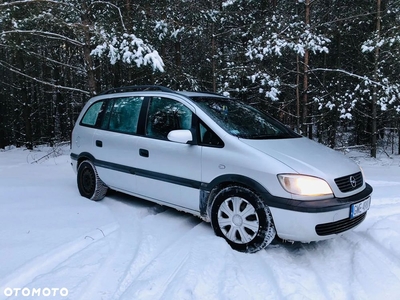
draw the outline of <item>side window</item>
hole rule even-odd
[[[220,147],[222,148],[224,145],[223,141],[219,138],[217,134],[216,134],[207,126],[201,121],[199,121],[199,133],[200,137],[199,140],[199,144],[203,146]]]
[[[102,105],[103,105],[103,101],[98,101],[90,106],[89,108],[82,119],[81,123],[82,125],[95,126],[97,119],[101,111]]]
[[[126,98],[119,98],[114,100],[106,109],[104,116],[104,121],[101,127],[105,129],[108,122],[108,130],[124,133],[134,134],[137,132],[137,128],[139,116],[142,104],[144,97],[128,97]]]
[[[192,113],[190,109],[189,109],[181,103],[172,99],[155,97],[151,99],[148,115],[146,127],[146,136],[154,138],[163,139],[167,139],[167,136],[170,131],[180,129],[190,129],[192,122]]]
[[[100,128],[104,129],[108,129],[111,115],[113,107],[114,107],[114,99],[110,99],[106,101],[104,106],[103,107],[103,114],[100,126]]]

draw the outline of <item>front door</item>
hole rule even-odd
[[[145,136],[136,138],[138,147],[135,157],[136,191],[138,195],[154,200],[160,203],[164,203],[195,214],[199,212],[199,200],[200,194],[199,190],[201,177],[201,146],[173,142],[168,140],[167,136],[170,131],[180,129],[192,129],[193,109],[175,100],[159,97],[152,97],[150,101],[147,119],[145,129]]]

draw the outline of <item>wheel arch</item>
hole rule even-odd
[[[85,160],[88,160],[92,162],[93,164],[95,161],[95,160],[94,156],[87,152],[83,152],[81,153],[76,157],[77,163],[76,168],[78,169],[80,164]]]
[[[223,188],[232,185],[238,185],[251,190],[259,195],[264,203],[268,206],[272,201],[272,196],[265,187],[255,180],[245,176],[236,174],[225,174],[213,179],[210,183],[201,185],[200,198],[200,214],[203,219],[208,222],[210,221],[209,212],[209,208],[213,198],[216,193]]]

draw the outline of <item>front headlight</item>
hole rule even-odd
[[[278,178],[282,186],[287,192],[298,195],[305,196],[323,196],[332,195],[333,193],[330,187],[327,182],[319,178],[314,177],[310,176],[290,174],[279,174]]]

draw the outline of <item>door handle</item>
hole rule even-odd
[[[145,149],[139,149],[139,155],[143,157],[149,157],[149,151]]]
[[[97,139],[95,143],[97,147],[102,147],[103,145],[102,141],[98,140]]]

